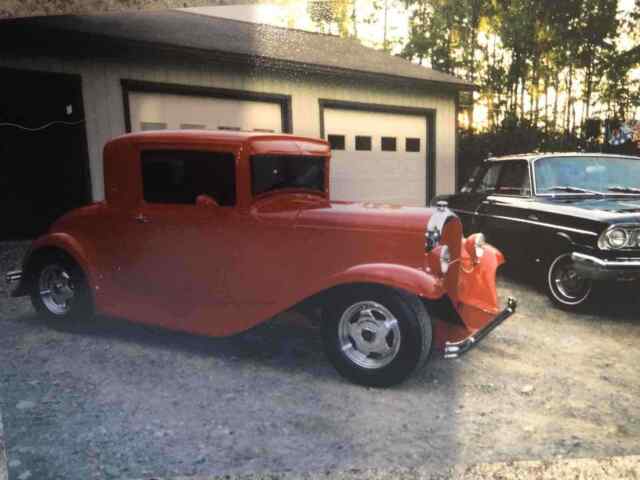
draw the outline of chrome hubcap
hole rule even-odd
[[[553,282],[557,291],[569,301],[575,301],[580,300],[586,296],[589,292],[591,285],[589,280],[582,277],[577,273],[569,257],[565,257],[558,260],[554,270],[553,278]]]
[[[64,268],[58,265],[49,265],[42,270],[39,281],[39,292],[42,302],[49,311],[56,315],[65,315],[70,310],[74,295],[74,287],[69,274]]]
[[[373,369],[382,368],[391,362],[396,356],[400,348],[401,336],[398,321],[388,309],[381,304],[371,301],[364,301],[353,304],[345,310],[340,319],[339,326],[339,340],[341,348],[346,357],[356,364],[364,368]]]

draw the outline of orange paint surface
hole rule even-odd
[[[34,249],[49,245],[67,250],[88,274],[98,312],[164,327],[215,336],[230,335],[250,328],[307,298],[337,285],[359,282],[377,283],[407,290],[429,301],[449,295],[464,324],[436,322],[436,346],[465,337],[490,321],[497,312],[495,271],[504,260],[499,252],[488,245],[479,263],[475,265],[464,248],[460,221],[455,217],[444,229],[441,242],[449,246],[453,262],[446,275],[440,275],[429,267],[435,260],[425,253],[425,231],[433,209],[330,201],[329,182],[330,149],[325,141],[292,136],[231,132],[168,131],[131,134],[112,140],[104,148],[105,201],[70,212],[54,224],[49,233],[34,242]],[[203,203],[191,205],[146,204],[142,194],[140,151],[147,149],[187,149],[234,153],[236,164],[236,207],[224,207]],[[252,197],[249,159],[252,154],[312,155],[326,158],[324,193],[290,189]],[[141,215],[149,222],[141,223],[135,219]]]

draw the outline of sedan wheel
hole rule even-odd
[[[559,256],[550,264],[547,274],[547,292],[552,301],[557,305],[563,308],[574,308],[586,302],[591,293],[592,287],[592,281],[580,276],[575,269],[573,261],[570,254],[566,253]]]
[[[408,293],[377,286],[359,285],[346,287],[333,297],[325,312],[323,324],[323,336],[326,353],[338,371],[351,381],[368,386],[387,387],[401,382],[415,370],[425,363],[431,350],[432,332],[431,320],[424,306],[418,298]]]

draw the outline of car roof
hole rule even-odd
[[[328,155],[330,151],[329,143],[323,139],[305,137],[289,134],[283,134],[267,132],[218,130],[158,130],[129,133],[110,140],[107,144],[152,144],[193,142],[194,143],[221,142],[249,144],[253,153],[282,153],[319,154]]]
[[[592,152],[588,153],[582,152],[547,152],[543,153],[532,153],[508,155],[497,157],[491,157],[487,158],[487,161],[501,161],[520,160],[533,161],[542,158],[582,157],[605,157],[624,158],[640,160],[640,157],[635,156],[614,154],[597,152]]]

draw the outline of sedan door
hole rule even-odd
[[[478,209],[478,226],[491,244],[495,245],[508,255],[515,255],[525,252],[532,239],[532,221],[535,221],[535,214],[531,211],[532,201],[529,163],[525,160],[506,160],[493,163],[493,167],[497,169],[497,180],[492,192],[482,201]]]

